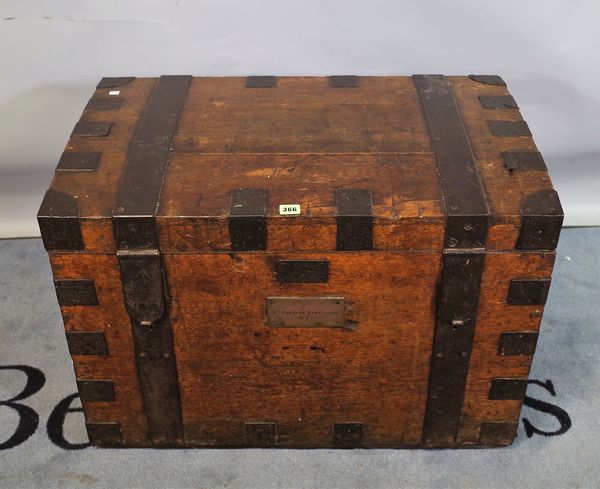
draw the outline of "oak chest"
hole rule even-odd
[[[501,77],[419,75],[411,77],[291,77],[203,78],[183,76],[102,79],[72,133],[38,215],[44,243],[49,256],[91,442],[101,446],[439,447],[508,445],[514,437],[551,276],[563,211],[526,123]]]

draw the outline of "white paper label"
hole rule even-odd
[[[110,91],[109,92],[109,96],[116,96],[120,95],[120,91],[118,90],[112,90]]]
[[[280,215],[300,215],[301,213],[301,208],[299,204],[284,204],[279,206],[279,211]]]

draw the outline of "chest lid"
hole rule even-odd
[[[563,213],[525,122],[500,77],[443,77],[435,74],[410,77],[283,77],[213,78],[178,76],[155,78],[105,78],[99,84],[71,136],[38,216],[47,250],[102,252],[127,249],[159,249],[164,252],[412,250],[432,251],[452,248],[553,249]]]

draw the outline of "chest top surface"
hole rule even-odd
[[[214,77],[106,78],[101,81],[71,135],[39,215],[43,218],[76,217],[89,226],[132,216],[144,216],[181,233],[202,232],[185,226],[223,221],[235,216],[263,216],[275,233],[288,233],[293,225],[326,226],[345,216],[364,217],[388,226],[377,235],[382,242],[398,232],[407,233],[407,227],[396,230],[392,226],[423,226],[423,240],[417,231],[406,249],[448,248],[450,228],[462,228],[455,238],[459,247],[513,248],[518,240],[524,215],[563,217],[545,167],[518,108],[501,78],[492,76],[448,77],[424,75],[411,77]],[[281,206],[296,206],[293,216],[281,210]]]

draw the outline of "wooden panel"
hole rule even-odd
[[[229,251],[231,247],[227,219],[223,218],[159,218],[159,240],[164,251],[171,252],[190,252]],[[330,251],[336,248],[336,223],[334,218],[314,218],[293,217],[286,219],[273,218],[268,220],[268,229],[267,250],[280,252],[288,250],[305,251]],[[415,250],[428,251],[441,250],[444,237],[444,219],[416,219],[393,221],[383,219],[375,220],[373,231],[374,249],[382,251],[400,250],[405,251]]]
[[[479,100],[479,96],[509,95],[507,87],[479,83],[467,77],[448,77],[470,139],[471,145],[493,217],[487,243],[488,249],[514,249],[520,225],[521,206],[526,197],[541,190],[552,189],[552,184],[547,172],[543,170],[515,170],[511,172],[505,167],[502,152],[529,152],[538,151],[532,137],[523,136],[501,137],[493,135],[489,125],[489,121],[510,121],[519,122],[523,120],[520,111],[514,108],[494,109],[485,109]]]
[[[426,397],[434,320],[435,285],[440,272],[441,257],[439,253],[348,253],[313,254],[168,254],[164,256],[170,291],[174,303],[171,313],[187,443],[194,445],[239,445],[244,443],[244,422],[275,422],[279,445],[331,446],[333,424],[364,422],[363,443],[367,446],[416,445],[420,441]],[[265,321],[266,296],[317,296],[341,295],[353,303],[349,316],[353,329],[327,328],[268,328]],[[329,279],[327,283],[280,284],[275,276],[277,259],[329,260]]]
[[[94,280],[99,305],[91,306],[66,306],[61,308],[66,331],[85,331],[104,332],[109,354],[101,356],[73,355],[73,362],[77,379],[92,380],[111,380],[114,384],[115,402],[87,402],[83,403],[87,423],[108,422],[118,422],[122,425],[123,441],[126,445],[141,446],[147,444],[147,424],[134,360],[130,321],[124,307],[120,276],[116,256],[107,254],[72,253],[50,255],[52,269],[56,279],[90,279]]]
[[[175,152],[186,151],[204,153],[298,153],[381,152],[417,153],[431,152],[429,140],[411,79],[406,77],[361,77],[359,88],[342,89],[330,87],[327,78],[278,78],[275,88],[247,89],[245,78],[194,78],[189,92],[190,98],[180,120],[179,130],[174,142]]]
[[[73,136],[68,142],[65,151],[84,153],[95,151],[101,152],[99,163],[95,171],[81,172],[77,171],[56,173],[51,185],[52,189],[74,197],[77,201],[81,218],[95,218],[111,216],[118,184],[123,168],[127,152],[135,127],[155,83],[155,79],[137,79],[119,88],[121,92],[119,96],[124,102],[118,110],[110,111],[84,110],[81,121],[92,122],[113,122],[110,133],[107,137],[94,138]],[[108,89],[97,89],[92,99],[108,95]],[[84,241],[88,250],[106,251],[97,247],[90,247],[84,235]]]
[[[510,306],[506,301],[511,280],[516,279],[545,279],[550,278],[555,257],[554,252],[538,253],[491,253],[486,255],[477,322],[463,409],[461,427],[459,433],[459,443],[478,443],[479,424],[489,422],[517,422],[520,410],[520,400],[499,401],[488,399],[492,378],[527,378],[532,356],[506,356],[498,354],[500,339],[502,332],[519,331],[538,331],[544,306],[538,305]]]
[[[302,216],[322,215],[321,208],[329,217],[335,214],[335,188],[370,188],[373,192],[373,203],[375,216],[393,217],[399,219],[406,217],[443,217],[443,205],[434,158],[430,155],[373,155],[355,154],[333,155],[272,155],[239,154],[233,155],[172,154],[164,184],[159,209],[159,216],[227,216],[232,190],[238,188],[268,190],[267,216],[279,217],[279,204],[301,204]],[[402,205],[411,202],[417,206],[422,203],[418,216]],[[281,217],[288,220],[294,217]]]
[[[431,155],[293,155],[203,155],[173,154],[171,159],[164,184],[158,212],[163,249],[168,251],[183,250],[187,251],[230,250],[227,222],[223,219],[228,215],[232,191],[237,188],[263,188],[267,190],[268,250],[310,250],[335,249],[335,188],[363,188],[367,185],[373,190],[373,212],[376,218],[373,235],[375,249],[441,249],[440,235],[443,231],[443,203],[435,163]],[[281,216],[278,209],[280,204],[300,204],[301,216]],[[194,220],[193,216],[208,217]]]

